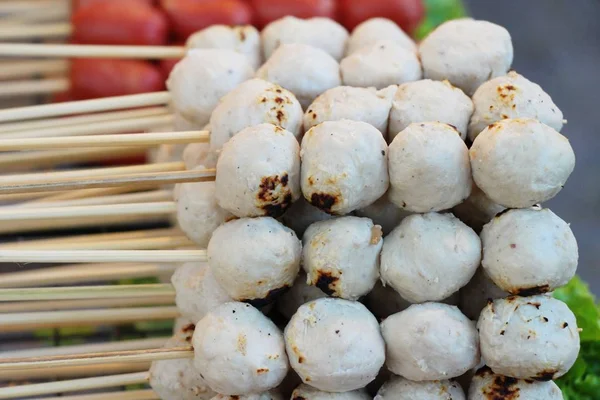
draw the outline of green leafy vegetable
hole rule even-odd
[[[600,308],[594,296],[590,291],[588,285],[578,277],[574,277],[566,286],[555,291],[553,296],[566,303],[576,316],[578,325],[582,330],[580,334],[581,342],[581,349],[577,361],[568,373],[556,382],[561,388],[565,400],[597,400],[600,396]]]
[[[467,13],[463,4],[462,0],[425,0],[424,2],[426,10],[426,14],[425,18],[415,32],[415,37],[420,40],[442,23],[448,20],[465,17]]]

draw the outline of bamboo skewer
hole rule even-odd
[[[34,8],[39,7],[59,7],[64,6],[64,0],[13,0],[11,1],[4,1],[0,2],[0,14],[10,14],[15,13],[26,12]]]
[[[22,122],[0,124],[0,133],[10,133],[22,131],[32,131],[49,128],[66,127],[77,125],[88,125],[94,123],[112,121],[121,121],[127,119],[131,119],[170,114],[168,108],[161,106],[151,107],[124,111],[102,112],[93,114],[68,117],[52,118]],[[4,73],[3,66],[8,63],[0,64],[0,74]],[[49,62],[53,63],[56,61],[31,61],[35,63]],[[8,137],[3,135],[0,137]]]
[[[154,391],[147,389],[149,390],[141,390],[114,392],[110,392],[75,396],[45,397],[43,400],[160,400],[160,398]],[[43,399],[32,399],[35,400],[41,400]]]
[[[68,70],[68,62],[64,60],[22,60],[18,61],[9,61],[0,63],[0,79],[17,79],[30,77],[34,75],[57,74],[65,74]]]
[[[173,195],[172,191],[166,190],[154,190],[152,191],[146,191],[122,194],[102,196],[94,196],[86,198],[67,200],[52,200],[53,196],[46,197],[17,205],[13,207],[25,208],[38,207],[42,205],[46,207],[88,206],[94,205],[121,204],[149,202],[161,202],[173,200]],[[105,190],[103,189],[87,189],[90,190]]]
[[[64,367],[41,370],[21,370],[3,371],[1,374],[3,380],[22,381],[28,381],[34,379],[63,379],[67,378],[72,379],[76,378],[101,376],[106,375],[148,371],[151,366],[151,362],[143,362],[139,363],[111,363],[107,364],[73,367]]]
[[[172,320],[180,315],[177,307],[171,306],[147,307],[112,309],[94,309],[83,312],[79,310],[61,311],[51,311],[5,314],[0,321],[0,332],[20,332],[45,328],[53,328],[75,326],[93,326],[156,320]],[[151,359],[129,359],[111,358],[105,363],[117,363],[131,361],[151,361]],[[25,365],[18,365],[8,369],[18,369],[29,368]],[[77,365],[85,365],[94,364],[93,362]],[[66,363],[62,366],[75,366]],[[0,371],[2,362],[0,359]]]
[[[193,348],[190,346],[181,347],[139,350],[96,353],[89,353],[73,355],[23,358],[14,358],[0,359],[0,371],[29,368],[34,369],[49,368],[65,366],[79,366],[110,363],[115,362],[139,362],[176,359],[193,358]]]
[[[158,115],[120,120],[105,121],[101,122],[76,125],[65,127],[59,127],[43,129],[39,129],[0,134],[0,139],[17,139],[51,137],[60,137],[90,135],[103,135],[141,131],[163,127],[167,130],[173,124],[174,116],[167,114]],[[0,83],[0,96],[1,94],[1,86],[4,85]]]
[[[67,300],[82,299],[132,298],[137,297],[162,296],[175,296],[174,287],[170,284],[140,284],[136,285],[113,285],[91,286],[58,287],[44,288],[27,288],[5,289],[0,289],[0,302],[15,301]]]
[[[170,103],[171,95],[166,91],[160,92],[106,98],[90,100],[78,101],[35,106],[15,108],[0,111],[0,122],[24,121],[32,119],[56,117],[76,114],[97,112],[104,111],[118,110],[131,108],[164,105]],[[4,44],[0,44],[0,49],[8,46]]]
[[[137,297],[135,298],[120,298],[77,300],[62,300],[49,302],[47,301],[28,301],[4,304],[0,304],[0,313],[16,313],[31,312],[93,309],[104,308],[125,308],[147,306],[160,306],[175,305],[174,296],[169,295],[167,296]]]
[[[6,97],[11,98],[18,96],[40,95],[58,93],[68,90],[70,86],[69,80],[66,78],[47,78],[47,79],[4,82],[0,82],[0,98]]]
[[[85,45],[63,44],[32,44],[6,43],[0,45],[0,56],[41,57],[64,58],[70,57],[85,58],[109,58],[132,59],[176,59],[183,58],[187,51],[185,47],[173,46],[138,46],[116,45]],[[0,38],[7,39],[12,38],[31,37],[33,34],[32,29],[23,29],[14,33],[0,31]],[[67,31],[66,26],[57,26],[49,26],[44,29],[40,28],[34,33],[38,35],[51,34],[60,35]]]
[[[34,270],[29,270],[0,274],[0,288],[25,287],[52,285],[85,284],[92,282],[107,281],[132,278],[153,277],[172,274],[178,266],[175,264],[151,264],[116,263],[112,264],[73,264]]]
[[[52,382],[0,388],[0,399],[5,399],[25,397],[47,394],[69,392],[93,389],[115,387],[145,383],[149,380],[148,372],[136,373],[80,379]]]
[[[35,263],[144,263],[174,263],[197,262],[206,261],[207,257],[206,250],[58,250],[54,251],[50,250],[0,250],[0,262]]]
[[[37,250],[119,250],[160,250],[175,249],[187,246],[194,246],[193,242],[183,235],[171,236],[150,238],[134,239],[115,241],[111,240],[86,243],[72,243],[52,244],[33,246],[8,246],[6,245],[0,246],[0,249],[4,248],[13,250],[17,248],[22,249],[33,248]]]
[[[70,178],[51,181],[44,183],[31,183],[6,185],[0,186],[0,194],[24,193],[33,192],[60,191],[64,190],[111,187],[123,185],[129,185],[129,187],[140,186],[146,187],[151,184],[154,185],[159,185],[189,182],[200,182],[213,181],[215,176],[215,169],[169,172],[147,173],[133,174],[113,176],[101,176],[88,179],[82,178]]]
[[[141,203],[100,205],[65,207],[29,208],[10,207],[6,209],[0,209],[0,221],[17,221],[36,220],[66,218],[86,218],[100,216],[125,216],[158,215],[168,215],[176,213],[177,209],[175,202],[158,202],[154,203]]]
[[[7,139],[0,140],[0,151],[42,150],[53,149],[63,149],[83,147],[120,146],[155,146],[163,144],[182,144],[198,142],[208,142],[209,138],[209,131],[186,131],[180,132],[108,135],[37,138]]]
[[[3,16],[0,20],[0,25],[4,26],[9,25],[22,24],[20,25],[43,22],[64,22],[68,20],[70,16],[70,10],[66,0],[60,5],[54,5],[50,7],[46,6],[40,6],[24,11],[18,12],[13,15]]]
[[[68,37],[72,32],[72,27],[70,23],[59,23],[36,24],[26,25],[12,25],[0,26],[0,40],[4,41],[9,40],[38,39],[45,39],[52,38],[52,39]],[[10,54],[2,54],[6,56]],[[27,56],[30,54],[22,54]]]
[[[64,202],[83,200],[92,200],[104,197],[109,197],[140,192],[150,188],[154,185],[150,184],[146,187],[142,186],[130,187],[125,186],[90,189],[85,189],[66,191],[60,191],[56,194],[49,195],[42,192],[42,196],[38,196],[34,199],[26,203],[20,203],[24,206],[28,206],[31,205],[35,207],[39,204],[45,203],[54,204]],[[4,195],[8,197],[12,195]]]

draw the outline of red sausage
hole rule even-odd
[[[190,35],[211,25],[215,24],[238,25],[243,25],[252,23],[252,10],[250,6],[241,0],[161,0],[161,5],[171,21],[171,27],[178,39],[185,41]]]
[[[341,21],[346,28],[351,30],[360,23],[368,19],[376,17],[384,17],[393,20],[408,33],[412,34],[423,18],[425,14],[425,9],[423,4],[423,0],[339,0]]]
[[[165,85],[163,77],[158,67],[146,61],[130,60],[79,59],[72,61],[70,77],[71,87],[71,93],[75,99],[79,100],[159,91],[164,90]]]
[[[109,1],[117,1],[121,2],[124,0],[74,0],[72,4],[73,4],[73,9],[77,9],[81,7],[85,7],[95,3],[105,3]],[[148,5],[152,5],[156,2],[153,0],[125,0],[128,2],[137,2],[144,3]]]
[[[335,19],[337,10],[337,5],[335,0],[250,0],[255,10],[255,22],[258,27],[263,27],[274,20],[281,18],[287,15],[292,15],[301,18],[308,18],[318,16],[327,17]]]
[[[159,9],[138,1],[109,1],[107,2],[96,2],[78,10],[72,15],[72,23],[74,27],[74,32],[72,38],[75,43],[95,44],[152,45],[163,45],[167,42],[168,34],[168,22],[166,17]]]

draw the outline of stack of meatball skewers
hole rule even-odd
[[[364,390],[383,370],[392,373],[375,398],[465,398],[464,390],[452,379],[474,372],[468,391],[468,399],[484,399],[503,389],[521,393],[521,398],[563,398],[552,380],[561,376],[573,365],[580,346],[575,318],[565,304],[545,294],[567,283],[577,267],[577,244],[568,224],[540,204],[552,198],[562,189],[576,162],[568,140],[559,133],[563,115],[541,88],[510,69],[513,46],[505,29],[485,21],[459,20],[443,24],[419,45],[416,74],[401,42],[363,44],[370,36],[358,27],[348,41],[347,48],[360,47],[339,66],[333,56],[306,44],[283,44],[250,80],[244,75],[197,121],[185,116],[203,115],[194,96],[172,96],[177,112],[192,124],[209,123],[210,149],[188,145],[187,154],[205,154],[194,167],[212,168],[217,150],[215,182],[183,183],[176,188],[179,225],[199,247],[207,246],[206,265],[195,260],[179,268],[172,279],[180,312],[192,322],[179,330],[168,346],[189,357],[170,361],[169,351],[152,352],[151,385],[162,398],[225,398],[276,398],[274,391],[292,370],[303,381],[291,398],[369,398]],[[279,327],[258,309],[273,303],[284,318]],[[0,250],[0,257],[7,261],[30,261],[30,255]],[[171,75],[172,84],[193,58],[192,51]],[[402,77],[388,75],[387,66],[402,64]],[[0,368],[13,368],[26,360],[4,360]],[[460,308],[446,304],[460,290]],[[389,25],[375,20],[373,37]],[[30,367],[43,367],[45,360],[31,360]],[[377,89],[344,86],[349,82]],[[195,221],[190,210],[199,206]],[[66,361],[76,365],[83,357]]]

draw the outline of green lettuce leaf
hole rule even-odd
[[[576,316],[578,327],[582,329],[580,334],[581,348],[578,359],[570,371],[556,382],[561,389],[565,400],[598,400],[600,392],[600,308],[594,296],[590,291],[588,285],[578,277],[574,277],[565,287],[558,289],[554,292],[554,297],[566,303]]]

